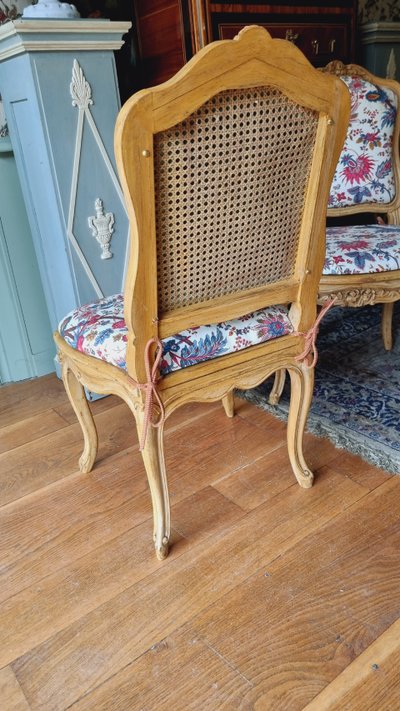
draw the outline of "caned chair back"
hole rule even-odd
[[[155,136],[154,150],[158,305],[161,314],[183,307],[292,278],[294,274],[305,201],[312,162],[319,116],[316,111],[299,106],[273,86],[222,91],[215,95],[182,122]]]
[[[149,338],[164,338],[194,326],[225,321],[273,304],[292,303],[291,317],[295,327],[307,331],[315,317],[316,292],[324,258],[324,231],[328,194],[333,172],[334,156],[339,154],[346,130],[346,90],[342,83],[315,70],[293,44],[271,38],[264,29],[253,27],[244,29],[236,41],[217,42],[204,49],[169,82],[135,95],[122,109],[116,128],[116,155],[131,222],[132,246],[125,291],[125,317],[128,328],[127,371],[139,381],[145,380],[143,353]]]

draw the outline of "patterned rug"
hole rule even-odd
[[[381,306],[352,309],[333,308],[322,321],[318,338],[319,359],[316,367],[314,395],[308,421],[308,431],[328,438],[337,446],[360,456],[365,460],[395,474],[400,474],[400,309],[397,303],[394,316],[394,347],[390,353],[384,350],[380,332]],[[288,408],[289,378],[287,377],[284,391],[280,403],[272,408],[267,402],[272,383],[271,379],[254,389],[242,394],[246,398],[282,419],[286,419]]]

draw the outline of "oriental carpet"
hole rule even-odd
[[[400,474],[400,303],[395,306],[393,323],[394,346],[391,352],[385,351],[380,333],[381,305],[359,308],[333,308],[326,315],[321,324],[317,343],[319,358],[316,368],[314,395],[308,421],[307,430],[318,436],[327,437],[337,446],[358,455],[367,461],[395,474]],[[270,379],[256,388],[240,395],[282,419],[287,417],[289,397],[290,380],[287,376],[283,394],[278,405],[272,406],[267,403],[273,380]]]

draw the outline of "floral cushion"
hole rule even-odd
[[[163,340],[163,353],[160,366],[160,372],[163,376],[172,371],[185,367],[285,335],[293,332],[287,308],[281,305],[268,307],[227,322],[188,329]],[[123,311],[123,294],[118,294],[87,305],[79,307],[66,316],[59,325],[60,334],[70,346],[84,353],[106,361],[126,370],[126,352],[127,332]]]
[[[323,271],[323,275],[373,273],[400,269],[400,227],[387,225],[383,226],[379,225],[333,227],[328,227],[326,231],[326,256]]]
[[[351,95],[351,115],[346,138],[335,173],[330,192],[329,208],[341,208],[366,203],[389,203],[395,198],[395,185],[392,161],[393,139],[394,127],[397,109],[397,97],[389,88],[384,89],[358,77],[342,76],[341,78],[348,87]]]

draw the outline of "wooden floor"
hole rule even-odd
[[[325,440],[307,436],[306,454],[317,476],[312,490],[300,490],[289,468],[284,441],[285,425],[238,398],[236,418],[227,419],[220,404],[187,406],[167,426],[166,453],[172,501],[173,547],[167,561],[158,562],[153,552],[150,501],[132,419],[125,406],[112,397],[93,404],[101,439],[100,457],[91,475],[81,475],[77,469],[82,436],[60,382],[53,376],[0,388],[1,555],[0,620],[0,711],[50,710],[103,711],[171,711],[237,709],[386,711],[400,709],[400,477],[391,476],[338,449]]]

